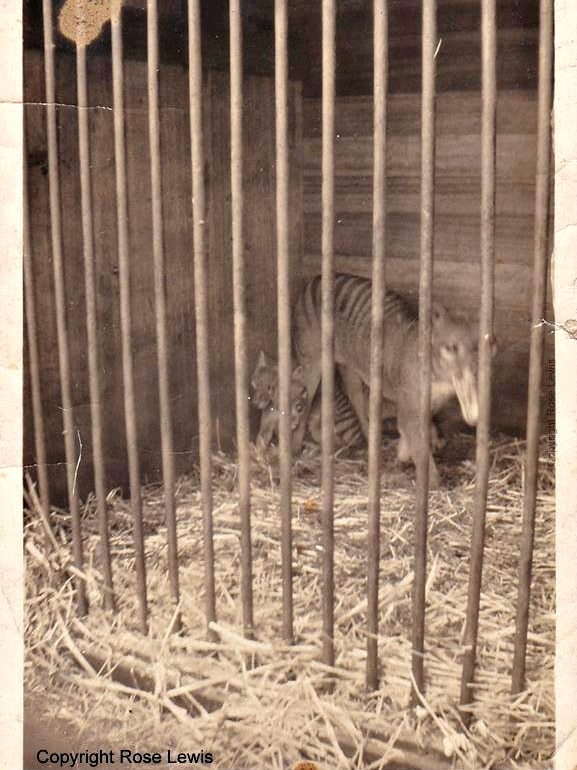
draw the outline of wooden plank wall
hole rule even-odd
[[[439,37],[442,41],[436,60],[436,81],[439,92],[480,90],[481,74],[481,4],[479,0],[437,0],[437,25]],[[498,43],[497,74],[499,90],[536,89],[539,0],[497,0]],[[340,96],[371,96],[373,87],[373,33],[372,4],[366,0],[340,0],[337,4],[336,33],[336,90]],[[421,89],[421,0],[389,0],[389,88],[392,93],[419,93]],[[321,49],[321,4],[305,0],[290,0],[290,22],[305,40],[306,62],[302,68],[304,97],[321,97],[322,54]],[[297,70],[299,63],[296,57],[291,64]]]
[[[500,348],[495,364],[495,422],[503,428],[522,429],[525,417],[532,278],[536,128],[536,94],[529,91],[508,91],[499,93],[497,152],[496,293],[496,332]],[[436,168],[435,297],[454,310],[476,321],[478,313],[480,240],[480,130],[481,102],[479,92],[445,92],[438,97]],[[372,101],[371,97],[338,97],[336,113],[336,238],[337,270],[369,275],[372,241]],[[409,294],[417,291],[420,223],[420,98],[418,94],[395,94],[390,97],[388,123],[387,241],[388,245],[387,279],[390,287]],[[312,275],[319,270],[321,216],[320,103],[318,99],[304,99],[305,162],[304,167],[305,239],[305,268]]]
[[[249,332],[248,343],[250,371],[254,368],[260,350],[264,349],[270,356],[277,357],[277,301],[275,184],[274,80],[267,77],[251,77],[245,85],[245,118],[244,127],[247,143],[245,154],[245,210],[244,233],[247,270],[246,293]],[[213,366],[212,405],[217,421],[217,440],[230,447],[230,437],[235,435],[233,356],[233,291],[231,273],[231,235],[230,124],[229,101],[221,96],[229,92],[228,75],[214,71],[208,76],[207,153],[209,228],[209,250],[212,268],[218,277],[210,283],[209,301],[212,318],[218,320],[219,330],[212,353]],[[291,83],[289,119],[289,144],[291,233],[290,240],[293,263],[293,288],[298,285],[303,244],[302,155],[303,151],[300,85]],[[260,412],[250,409],[253,434],[257,429]]]
[[[187,71],[181,67],[161,67],[161,128],[166,261],[171,390],[177,472],[189,471],[196,462],[196,406],[190,166]],[[127,486],[119,325],[119,297],[110,61],[94,55],[89,60],[95,247],[104,413],[104,434],[108,486]],[[160,455],[156,348],[154,313],[146,78],[146,66],[143,62],[127,61],[125,73],[134,360],[143,481],[159,479]],[[230,228],[230,188],[228,158],[228,80],[223,74],[207,76],[205,104],[207,151],[208,232],[211,328],[215,334],[210,367],[214,387],[215,433],[224,448],[232,444],[234,419]],[[43,407],[45,414],[52,482],[56,497],[62,497],[65,487],[64,460],[50,241],[42,55],[28,50],[25,58],[32,253],[38,318]],[[246,80],[245,184],[247,253],[250,264],[249,297],[254,334],[250,345],[251,365],[255,364],[259,347],[276,335],[274,301],[263,303],[275,284],[274,111],[271,79]],[[78,161],[74,58],[61,54],[57,62],[58,114],[63,217],[63,239],[74,409],[82,446],[78,483],[82,495],[92,488],[91,450]],[[300,89],[291,86],[292,141],[293,251],[297,272],[302,249],[301,126]],[[27,409],[25,463],[34,463],[32,421]]]

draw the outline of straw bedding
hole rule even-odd
[[[395,470],[392,445],[386,446],[382,496],[379,654],[380,690],[368,694],[364,686],[366,651],[366,452],[337,458],[335,501],[335,671],[320,664],[321,594],[320,460],[312,451],[295,464],[293,499],[294,614],[296,640],[292,648],[281,642],[280,522],[275,468],[253,457],[252,510],[255,640],[243,639],[239,593],[240,549],[236,462],[220,453],[212,461],[218,622],[208,637],[204,619],[202,518],[198,477],[181,478],[176,491],[183,626],[180,634],[170,634],[174,611],[169,595],[162,490],[156,486],[143,489],[150,627],[147,638],[138,633],[130,508],[118,494],[110,495],[110,526],[118,610],[111,616],[100,608],[100,552],[93,500],[84,507],[83,524],[87,583],[92,612],[82,620],[75,616],[68,547],[69,523],[65,512],[52,512],[50,539],[37,513],[29,515],[25,531],[27,558],[26,692],[41,694],[47,713],[105,737],[108,744],[151,750],[203,748],[212,752],[219,768],[283,768],[300,759],[313,759],[324,768],[438,767],[442,760],[459,768],[549,767],[553,750],[554,564],[554,504],[552,467],[543,459],[540,468],[526,690],[516,698],[509,695],[517,589],[517,567],[522,501],[524,442],[502,436],[493,442],[474,705],[470,728],[465,730],[458,715],[463,630],[466,607],[474,474],[474,443],[471,436],[454,436],[441,463],[444,487],[430,496],[426,633],[426,691],[417,707],[409,709],[411,601],[413,575],[414,473]],[[111,669],[120,664],[136,673],[133,680],[121,682]],[[107,660],[108,666],[98,671],[94,659]],[[412,753],[417,749],[428,757],[424,762]]]

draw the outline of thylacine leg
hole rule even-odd
[[[272,406],[269,406],[262,410],[260,425],[257,437],[255,442],[257,449],[263,451],[267,449],[271,442],[276,429],[276,422],[277,418],[272,410]]]
[[[409,440],[399,426],[400,437],[397,452],[397,457],[400,463],[407,463],[413,458],[409,448]],[[431,420],[431,447],[432,451],[438,451],[443,449],[446,444],[446,440],[434,420]]]
[[[420,429],[418,410],[410,404],[403,403],[402,398],[398,410],[398,425],[400,436],[397,455],[400,462],[408,462],[411,458],[415,464],[417,463],[420,439]],[[429,486],[432,490],[439,487],[439,474],[432,454],[429,448]]]
[[[338,369],[342,382],[344,392],[351,404],[358,418],[365,437],[368,437],[368,392],[361,377],[350,367],[339,365]]]
[[[300,422],[297,428],[293,431],[292,438],[292,453],[293,457],[298,456],[301,452],[312,406],[320,381],[320,363],[316,364],[309,364],[306,368],[303,365],[303,377],[307,391],[308,399]]]
[[[431,423],[431,444],[433,451],[440,451],[445,447],[447,442],[445,437],[441,429],[434,418]]]
[[[320,447],[322,443],[322,429],[321,406],[321,393],[318,389],[308,418],[308,432],[313,441]]]
[[[382,398],[381,416],[383,421],[388,420],[386,419],[396,418],[397,412],[397,407],[395,402],[387,398]]]

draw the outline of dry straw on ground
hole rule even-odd
[[[493,444],[475,696],[470,730],[463,729],[457,710],[468,575],[474,472],[472,437],[458,437],[448,447],[449,461],[441,465],[445,487],[431,494],[426,629],[426,692],[419,706],[409,710],[411,594],[413,574],[414,483],[410,474],[392,473],[392,447],[387,448],[382,501],[382,552],[380,594],[380,690],[365,692],[366,597],[366,454],[337,459],[335,518],[336,669],[332,672],[319,662],[321,617],[321,551],[319,460],[310,454],[296,464],[293,500],[295,646],[281,643],[280,526],[277,485],[272,468],[254,458],[252,499],[252,529],[256,639],[243,639],[239,592],[240,548],[235,462],[221,454],[215,456],[213,482],[218,623],[208,638],[204,618],[202,518],[197,477],[182,479],[178,487],[178,524],[183,630],[178,636],[169,634],[174,611],[169,598],[162,490],[154,486],[143,491],[151,629],[146,639],[137,630],[133,542],[129,504],[117,495],[110,498],[111,536],[119,611],[111,618],[100,607],[100,557],[94,506],[89,502],[84,512],[86,579],[92,607],[89,617],[77,619],[69,573],[69,518],[64,512],[52,512],[52,541],[36,513],[30,514],[26,528],[27,576],[27,693],[41,693],[48,713],[106,739],[108,745],[211,750],[219,768],[287,768],[299,760],[317,761],[321,768],[379,768],[392,761],[395,766],[437,767],[446,756],[458,768],[549,767],[553,748],[554,566],[554,503],[551,467],[543,460],[540,472],[526,692],[513,698],[509,692],[516,602],[524,443],[504,436]],[[411,754],[416,746],[429,757],[424,763]],[[103,670],[96,670],[95,659],[108,661]]]

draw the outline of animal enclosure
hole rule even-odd
[[[26,9],[26,227],[25,280],[28,352],[26,433],[30,694],[43,667],[56,678],[72,664],[79,714],[89,710],[90,692],[101,689],[111,714],[121,714],[123,698],[136,698],[142,725],[153,710],[176,746],[179,724],[198,740],[211,734],[225,767],[267,756],[280,768],[302,757],[349,767],[513,766],[514,761],[547,762],[552,754],[553,477],[544,431],[552,431],[547,407],[554,367],[541,322],[551,316],[548,277],[552,12],[550,0],[520,4],[511,0],[325,1],[111,2],[100,27],[88,18],[97,6],[42,1]],[[410,384],[416,393],[409,454],[400,406],[406,387],[393,400],[398,408],[399,458],[414,460],[415,469],[397,469],[392,433],[383,436],[389,349],[386,334],[386,290],[419,309],[414,318],[399,312],[404,342],[394,354],[396,360],[415,352]],[[297,364],[322,371],[321,447],[295,448],[290,420],[291,373]],[[365,288],[365,362],[354,370],[363,381],[366,415],[354,403],[342,351],[343,298],[337,291],[345,282]],[[467,377],[474,378],[474,431],[466,429],[456,400],[437,410],[437,394],[462,396],[463,384],[447,370],[448,342],[438,339],[439,302],[454,329],[470,328],[479,353],[467,353]],[[261,351],[278,362],[274,407],[278,416],[278,448],[264,455],[253,447],[260,416],[249,383]],[[317,273],[318,350],[305,363],[295,342],[298,299]],[[366,434],[363,447],[334,452],[335,373]],[[448,435],[438,491],[430,451],[438,430]],[[311,728],[287,716],[303,698]],[[117,742],[139,739],[116,725],[111,732]]]

